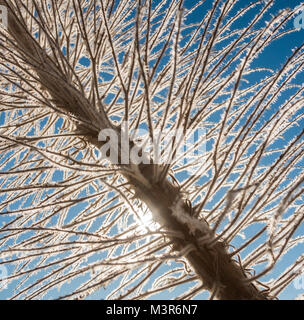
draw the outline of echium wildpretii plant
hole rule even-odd
[[[304,259],[299,248],[289,261],[283,258],[303,240],[304,203],[303,199],[304,165],[303,112],[304,88],[301,82],[304,60],[303,46],[298,46],[277,68],[269,68],[262,57],[265,50],[274,43],[284,43],[284,39],[297,32],[291,24],[299,8],[284,9],[271,16],[274,1],[212,1],[144,0],[0,0],[0,4],[7,9],[7,25],[0,28],[0,223],[0,267],[8,272],[1,282],[7,284],[7,297],[16,299],[73,298],[145,299],[165,292],[167,298],[192,299],[210,292],[210,299],[274,299],[299,275]],[[141,150],[139,141],[133,141],[131,132],[139,128],[147,132],[146,140],[163,147],[162,154],[169,149],[170,161],[158,162],[151,150]],[[182,139],[177,138],[176,131],[186,135],[199,129],[203,129],[195,139],[183,146],[186,153],[204,144],[205,152],[196,164],[184,160],[180,148]],[[102,150],[111,144],[104,138],[109,131],[119,138],[113,152],[117,161],[109,162]],[[125,155],[126,146],[130,149],[137,147],[137,162]],[[122,133],[131,133],[126,141],[121,141]],[[282,259],[284,266],[277,269],[277,263]]]

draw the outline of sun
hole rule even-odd
[[[156,222],[151,211],[150,212],[149,208],[142,208],[142,206],[137,206],[137,214],[135,215],[135,219],[138,224],[139,228],[144,232],[152,232],[156,231],[160,228],[160,224]]]

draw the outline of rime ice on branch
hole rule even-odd
[[[300,77],[303,72],[303,45],[296,48],[274,68],[266,64],[263,55],[272,43],[283,43],[298,31],[288,28],[298,9],[286,9],[274,14],[273,1],[245,3],[242,8],[242,1],[199,1],[190,9],[188,1],[168,0],[42,1],[0,0],[0,5],[7,7],[8,28],[0,28],[0,265],[9,270],[5,279],[8,283],[7,295],[16,299],[60,298],[64,299],[94,297],[145,299],[169,289],[168,298],[190,299],[204,296],[205,289],[210,292],[210,299],[271,299],[278,296],[298,276],[304,261],[300,251],[294,261],[286,261],[286,254],[303,241],[303,187],[304,177],[303,84]],[[206,135],[195,140],[193,151],[206,142],[206,153],[202,164],[189,174],[191,163],[182,161],[178,157],[167,163],[109,163],[99,155],[104,141],[97,141],[100,130],[111,129],[120,137],[123,123],[128,123],[127,133],[144,127],[153,143],[161,145],[166,137],[154,138],[157,131],[175,135],[176,131],[191,133],[203,124]],[[181,143],[180,139],[172,139],[164,145],[176,156]],[[117,144],[117,158],[122,160],[124,144]],[[279,259],[285,259],[286,271],[276,265]],[[135,143],[130,140],[127,147],[134,147]]]

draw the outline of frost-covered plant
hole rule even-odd
[[[167,298],[190,299],[210,291],[210,299],[273,299],[296,278],[302,268],[304,256],[297,250],[293,261],[284,259],[285,254],[302,242],[304,162],[303,115],[304,88],[301,82],[304,60],[303,46],[296,48],[277,69],[263,64],[263,52],[296,32],[290,26],[298,9],[285,9],[271,17],[273,1],[198,1],[192,7],[190,1],[170,0],[0,0],[8,9],[8,28],[0,28],[0,105],[1,111],[0,126],[0,264],[8,269],[7,296],[16,299],[104,297],[126,299],[145,299],[165,292]],[[149,163],[112,164],[101,157],[100,149],[106,142],[97,140],[100,130],[111,129],[120,136],[122,123],[128,123],[127,131],[145,127],[151,139],[155,130],[174,133],[179,128],[186,134],[203,125],[206,131],[205,137],[197,137],[196,145],[206,144],[204,160],[194,174],[187,174],[192,162],[174,161],[164,164]],[[180,141],[173,139],[169,143],[174,155],[178,153]],[[116,153],[121,160],[125,145],[119,144]],[[286,271],[276,264],[282,257]],[[130,138],[129,147],[136,145]]]

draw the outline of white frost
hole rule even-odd
[[[206,234],[210,232],[209,228],[206,222],[195,218],[190,216],[187,212],[184,211],[183,206],[183,199],[178,199],[178,200],[174,202],[172,206],[170,208],[172,211],[172,215],[177,218],[178,221],[182,223],[187,225],[191,234],[195,235],[195,232],[198,231],[203,232],[201,233]]]

